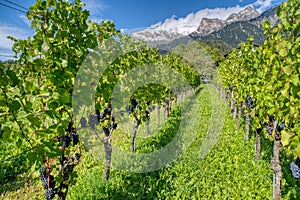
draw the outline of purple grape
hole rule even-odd
[[[79,140],[79,135],[73,132],[72,134],[72,138],[73,144],[74,146],[78,144]]]
[[[108,128],[104,127],[103,130],[107,138],[109,136],[110,132]]]
[[[76,160],[79,161],[81,156],[79,155],[81,154],[77,153],[75,155]]]
[[[88,123],[93,130],[95,127],[99,122],[97,118],[97,116],[89,114],[91,115],[89,115],[89,119]]]
[[[298,157],[295,162],[295,163],[300,169],[300,158]]]
[[[285,122],[283,122],[278,126],[277,126],[276,130],[277,132],[281,132],[284,128],[285,126]]]
[[[54,198],[55,194],[55,192],[53,188],[50,188],[46,190],[45,193],[45,199],[48,200],[52,200]]]
[[[83,129],[86,125],[87,121],[85,117],[82,117],[80,120],[80,124]]]
[[[64,136],[63,147],[67,148],[70,144],[71,140],[72,139],[68,136]]]

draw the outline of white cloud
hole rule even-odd
[[[108,7],[102,0],[83,0],[83,1],[86,5],[85,4],[84,8],[90,11],[90,17],[92,21],[99,23],[103,20],[101,16],[103,15],[103,11]]]
[[[0,60],[4,61],[5,60],[15,59],[14,56],[15,55],[11,50],[7,49],[1,49],[0,47]]]
[[[23,39],[27,38],[30,34],[25,30],[24,29],[0,23],[0,38],[1,42],[0,44],[0,48],[7,49],[11,49],[13,45],[13,43],[11,40],[7,39],[7,36],[11,36],[17,39]]]
[[[84,8],[90,11],[91,17],[92,18],[96,17],[100,17],[101,16],[103,12],[107,7],[102,0],[83,0],[83,1],[85,4]]]
[[[131,34],[131,33],[140,31],[145,29],[149,27],[141,27],[139,28],[131,28],[133,29],[121,28],[120,30],[122,34]]]
[[[7,36],[11,36],[17,39],[25,39],[30,35],[29,31],[26,30],[21,28],[5,24],[0,22],[0,60],[5,60],[12,59],[14,58],[10,57],[15,55],[13,51],[12,50],[13,45],[13,41],[7,39]]]
[[[259,12],[261,13],[267,9],[271,7],[274,1],[272,0],[257,0],[256,2],[252,4],[255,9]]]
[[[261,13],[269,8],[279,0],[258,0],[251,4],[242,7],[239,5],[232,7],[225,8],[203,9],[195,13],[190,13],[185,17],[176,19],[174,15],[172,17],[168,18],[163,22],[159,22],[155,24],[144,30],[148,32],[154,32],[152,33],[163,31],[167,31],[170,33],[185,35],[196,31],[200,23],[203,18],[216,18],[224,20],[229,17],[229,15],[233,13],[237,13],[244,9],[248,6],[251,6]],[[244,0],[239,0],[240,4]]]
[[[32,21],[28,20],[27,16],[23,15],[20,15],[19,17],[22,21],[23,23],[24,21],[24,25],[25,24],[29,27],[31,27],[31,22]]]
[[[225,20],[230,14],[239,12],[245,8],[238,5],[235,5],[237,6],[225,8],[203,9],[195,13],[191,13],[186,16],[187,17],[176,19],[173,15],[172,17],[167,19],[163,22],[159,22],[153,25],[149,28],[148,27],[147,31],[151,30],[151,29],[156,31],[159,30],[168,30],[172,32],[172,30],[175,32],[183,34],[188,34],[192,32],[196,31],[203,17],[204,18],[217,18]]]

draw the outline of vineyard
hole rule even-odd
[[[156,49],[121,33],[112,21],[92,22],[89,18],[89,11],[83,9],[84,4],[79,0],[70,2],[63,0],[37,0],[26,14],[36,34],[25,40],[9,37],[14,43],[12,48],[15,53],[16,61],[8,64],[0,63],[0,199],[201,199],[297,199],[300,195],[300,129],[299,124],[300,108],[300,1],[290,0],[281,4],[277,10],[280,22],[272,28],[268,21],[263,23],[266,39],[262,45],[253,44],[253,36],[223,57],[217,50],[199,43],[190,45],[192,52],[206,50],[198,60],[182,47],[163,55]],[[207,84],[201,83],[201,77],[210,78]],[[204,61],[210,64],[205,67],[196,65]]]

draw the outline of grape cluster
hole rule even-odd
[[[47,170],[46,166],[42,166],[41,170],[40,171],[40,179],[43,183],[45,179],[46,181],[47,177]]]
[[[66,135],[61,136],[57,136],[56,135],[55,140],[63,144],[64,149],[65,148],[69,147],[69,146],[72,140],[73,142],[73,146],[77,145],[79,142],[79,136],[76,132],[76,129],[74,128],[73,127],[71,137],[69,136],[70,134],[68,129],[66,129]]]
[[[106,117],[111,115],[112,111],[112,109],[111,104],[107,106],[106,107],[102,113],[101,114],[99,118],[99,122],[101,119],[107,118]]]
[[[115,123],[115,120],[113,116],[112,118],[112,122],[110,126],[110,128],[106,127],[103,127],[103,130],[106,137],[108,137],[110,134],[110,130],[113,130],[117,128],[117,123]]]
[[[244,113],[244,107],[241,106],[240,108],[240,112],[243,113]]]
[[[273,126],[271,125],[269,124],[271,123],[266,123],[266,130],[269,135],[271,135],[273,130]]]
[[[130,110],[130,105],[126,105],[126,108],[125,109],[128,115],[130,115],[131,111],[130,113],[131,108]]]
[[[95,111],[98,122],[99,122],[101,118],[100,112],[97,108]]]
[[[154,109],[155,111],[156,106],[152,106],[150,107],[150,111],[151,113]]]
[[[78,162],[80,159],[81,155],[78,153],[75,154],[75,158]]]
[[[97,115],[94,115],[90,114],[88,118],[88,122],[89,126],[93,129],[95,129],[95,127],[99,122]]]
[[[73,141],[73,146],[77,145],[79,141],[79,136],[76,132],[72,132],[71,140]]]
[[[73,172],[75,165],[76,164],[69,164],[64,167],[64,172],[65,174],[69,174],[69,173]]]
[[[81,128],[82,128],[86,127],[87,121],[85,117],[83,117],[81,118],[79,124],[80,122]]]
[[[73,172],[74,166],[75,168],[74,160],[76,159],[77,161],[79,160],[80,156],[81,155],[77,153],[78,155],[77,154],[78,160],[76,157],[76,155],[75,153],[75,158],[74,157],[70,156],[66,157],[65,156],[61,157],[61,169],[64,173],[65,178],[67,173],[68,174],[72,172]]]
[[[45,191],[45,196],[46,200],[52,200],[54,198],[55,194],[55,181],[53,176],[47,173],[47,168],[46,166],[42,166],[40,173],[40,180],[41,180],[43,184],[43,188],[47,191]],[[49,172],[51,172],[51,169],[49,169]]]
[[[112,109],[111,104],[109,105],[105,108],[104,113],[107,113],[105,114],[110,116],[112,113]]]
[[[71,138],[67,135],[61,138],[63,138],[63,147],[67,148],[70,144],[71,140]]]
[[[249,94],[246,96],[246,100],[244,104],[249,108],[252,109],[255,107],[255,104],[251,96]]]
[[[124,110],[123,110],[118,111],[120,112],[121,117],[124,117],[124,115],[126,111]]]
[[[293,177],[298,178],[300,177],[300,160],[298,157],[297,160],[294,162],[290,163],[290,168],[292,172]]]
[[[298,157],[295,162],[295,163],[300,169],[300,158]]]
[[[67,129],[65,129],[65,134],[56,136],[54,139],[62,145],[62,153],[59,159],[60,165],[60,169],[63,179],[63,181],[59,183],[59,186],[55,188],[55,183],[54,176],[50,174],[51,172],[51,165],[52,160],[49,164],[47,157],[47,162],[46,166],[48,166],[48,168],[44,166],[42,167],[40,177],[41,182],[42,180],[43,186],[46,190],[45,192],[45,196],[46,200],[52,200],[56,194],[57,195],[61,198],[65,197],[68,190],[64,191],[63,190],[64,186],[68,186],[70,183],[65,184],[66,181],[69,180],[69,174],[73,172],[75,167],[79,162],[81,155],[82,154],[76,153],[74,157],[69,155],[70,156],[65,156],[65,153],[70,151],[66,151],[65,149],[69,147],[72,141],[74,147],[75,146],[80,143],[79,142],[79,136],[77,133],[77,129],[73,127],[74,124],[73,119],[69,124]],[[86,127],[86,122],[85,118],[81,118],[80,122],[82,127]]]
[[[135,111],[133,110],[137,107],[138,103],[135,99],[132,98],[131,101],[130,111],[133,112]]]
[[[45,193],[45,199],[48,200],[52,200],[54,198],[55,194],[55,192],[53,188],[50,188],[46,190]]]
[[[147,109],[145,112],[146,118],[148,120],[150,120],[150,113]]]
[[[58,142],[60,142],[63,146],[65,148],[69,147],[71,140],[71,139],[68,135],[64,135],[62,136],[56,136],[54,139]]]
[[[117,123],[115,122],[115,118],[116,117],[112,116],[112,120],[111,127],[109,128],[114,129],[118,128],[117,127]]]
[[[266,125],[266,130],[269,135],[271,135],[274,129],[275,118],[274,116],[270,116],[269,118],[269,122],[268,122],[264,125]],[[277,125],[276,130],[277,133],[280,133],[285,127],[285,122],[283,122],[279,125]]]
[[[114,129],[118,128],[117,127],[117,123],[113,123],[111,128]]]
[[[285,122],[283,122],[278,126],[277,126],[276,130],[278,133],[282,131],[285,127]]]
[[[96,115],[90,114],[88,118],[88,122],[89,126],[93,129],[95,129],[96,125],[98,125],[100,121],[106,118],[106,117],[111,115],[112,111],[112,109],[111,104],[107,106],[106,107],[102,113],[100,115],[100,111],[98,110],[96,110]]]
[[[109,128],[105,127],[104,126],[103,130],[106,137],[108,137],[110,134]]]

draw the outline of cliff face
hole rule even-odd
[[[215,31],[219,30],[224,26],[224,22],[222,20],[218,19],[213,19],[203,18],[201,22],[199,28],[198,26],[197,32],[201,35],[207,35]]]
[[[259,16],[260,15],[256,10],[249,6],[243,10],[237,13],[234,13],[229,16],[226,20],[215,19],[211,19],[203,18],[197,30],[200,36],[205,36],[211,33],[215,32],[232,23],[240,21],[247,21],[255,18]]]

